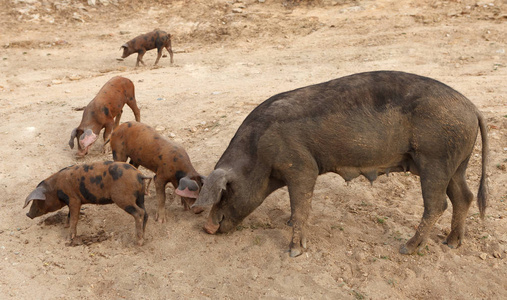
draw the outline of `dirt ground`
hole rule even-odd
[[[4,195],[0,205],[0,299],[424,299],[507,299],[507,99],[507,0],[470,0],[438,1],[434,0],[242,1],[164,1],[100,0],[96,1],[52,0],[0,0],[0,140],[0,193]],[[348,186],[340,176],[329,173],[318,178],[309,225],[309,248],[303,255],[291,259],[287,252],[292,230],[285,224],[290,215],[287,189],[276,191],[230,235],[207,235],[202,229],[209,211],[197,215],[184,211],[178,200],[166,204],[168,223],[155,222],[156,201],[153,184],[145,205],[149,214],[144,247],[135,246],[134,219],[115,205],[84,206],[78,224],[79,246],[66,246],[66,209],[32,220],[25,216],[24,200],[40,181],[64,167],[78,163],[111,160],[111,154],[101,154],[101,137],[84,159],[77,159],[67,144],[71,130],[79,124],[82,112],[74,110],[87,104],[106,81],[117,74],[133,80],[142,120],[186,148],[197,171],[208,175],[244,118],[256,105],[277,93],[359,72],[376,70],[400,70],[435,78],[455,88],[474,102],[488,120],[490,147],[488,169],[490,193],[486,219],[481,223],[475,202],[468,214],[466,240],[459,249],[450,249],[441,243],[450,229],[451,205],[434,227],[428,245],[417,255],[399,255],[398,247],[413,235],[424,210],[418,177],[401,173],[381,177],[371,186],[365,178],[356,178]],[[156,51],[145,54],[146,67],[135,68],[135,55],[119,61],[121,44],[156,27],[173,33],[174,66],[165,57],[153,68]],[[475,195],[480,175],[481,143],[479,138],[466,177]],[[133,120],[133,113],[126,107],[121,121]],[[167,186],[168,198],[173,199],[172,186]]]

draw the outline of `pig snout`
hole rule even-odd
[[[88,129],[84,131],[79,140],[79,142],[82,148],[86,150],[83,151],[86,153],[89,146],[96,141],[97,137],[97,136],[92,130]]]
[[[199,192],[200,188],[198,183],[194,180],[191,179],[187,177],[184,177],[180,179],[178,187],[175,191],[176,194],[182,197],[191,198],[195,199],[199,196]]]
[[[203,227],[204,231],[210,234],[214,234],[220,230],[222,233],[230,231],[231,228],[227,227],[231,227],[232,223],[228,222],[227,221],[222,213],[212,213],[215,208],[212,208],[212,211],[209,216],[207,222]],[[196,209],[196,206],[191,207]]]
[[[209,234],[215,234],[218,230],[220,226],[220,224],[214,224],[214,223],[211,217],[209,217],[207,222],[203,227],[204,231],[208,233]]]
[[[34,216],[30,215],[30,213],[26,213],[26,216],[30,218],[30,219],[34,219]]]

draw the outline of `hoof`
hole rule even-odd
[[[204,210],[204,208],[200,207],[192,207],[191,209],[194,214],[199,214],[203,212]]]
[[[402,254],[407,255],[409,255],[413,253],[413,251],[409,251],[407,247],[405,246],[407,245],[402,245],[400,248],[399,252]]]
[[[155,221],[157,221],[157,222],[162,224],[165,223],[166,219],[165,221],[165,216],[163,217],[159,216],[159,215],[157,212],[155,216]]]
[[[442,241],[442,244],[447,245],[450,249],[454,249],[456,248],[453,244],[449,244],[447,240]]]
[[[302,254],[303,252],[299,249],[290,249],[290,257],[296,257]]]

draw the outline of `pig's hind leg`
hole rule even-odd
[[[136,199],[134,204],[127,205],[123,207],[123,205],[117,203],[121,208],[134,217],[136,230],[137,244],[141,247],[144,243],[144,235],[146,224],[148,219],[148,215],[145,209],[144,204],[144,191],[136,191],[135,196],[136,194]]]
[[[451,179],[447,188],[447,195],[448,195],[453,207],[452,213],[451,230],[445,241],[443,243],[448,245],[451,248],[456,248],[460,246],[464,238],[466,217],[469,209],[474,198],[473,194],[470,190],[466,182],[465,173],[468,162],[468,157],[459,167],[458,169]]]
[[[447,170],[452,168],[441,166],[444,164],[437,158],[427,158],[421,155],[415,162],[420,173],[420,179],[424,205],[424,210],[422,218],[413,237],[405,244],[400,247],[400,254],[412,254],[420,250],[425,244],[428,238],[430,232],[436,222],[447,208],[446,192],[452,175],[449,175]]]

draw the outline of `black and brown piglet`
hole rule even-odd
[[[104,128],[104,141],[108,140],[113,129],[119,124],[123,108],[125,104],[131,108],[134,114],[136,121],[140,121],[140,110],[137,105],[135,97],[135,91],[133,82],[125,77],[115,76],[108,81],[99,91],[95,97],[84,109],[81,123],[71,133],[69,144],[70,148],[74,149],[74,139],[78,139],[78,156],[83,156],[87,154],[90,146],[96,141],[101,130]],[[105,146],[103,150],[105,153]]]
[[[145,64],[142,59],[146,51],[157,48],[157,58],[154,64],[156,66],[159,60],[162,55],[163,48],[166,48],[170,55],[170,61],[172,65],[173,61],[173,53],[171,43],[171,35],[164,31],[158,30],[154,30],[154,31],[144,34],[138,36],[121,46],[123,50],[122,58],[125,58],[129,56],[134,53],[138,53],[136,64],[138,68],[140,61],[144,66]]]
[[[111,137],[111,147],[114,161],[126,161],[130,157],[130,163],[136,167],[141,165],[157,174],[154,178],[158,203],[158,207],[156,218],[159,222],[165,222],[165,185],[170,181],[175,189],[175,193],[181,197],[181,202],[186,210],[190,209],[198,195],[204,178],[196,171],[192,165],[188,155],[182,146],[165,138],[158,133],[151,127],[145,124],[131,121],[120,125],[113,133]],[[197,207],[192,208],[193,213],[200,213],[204,209]]]
[[[144,205],[145,186],[143,180],[152,178],[144,175],[130,164],[108,161],[71,166],[63,169],[42,181],[29,195],[25,201],[24,208],[32,201],[27,217],[34,218],[58,210],[65,206],[69,206],[69,215],[68,224],[70,228],[69,237],[72,243],[76,235],[76,230],[81,204],[110,204],[114,203],[134,217],[136,226],[137,243],[142,246],[144,242],[144,233],[148,217]]]

